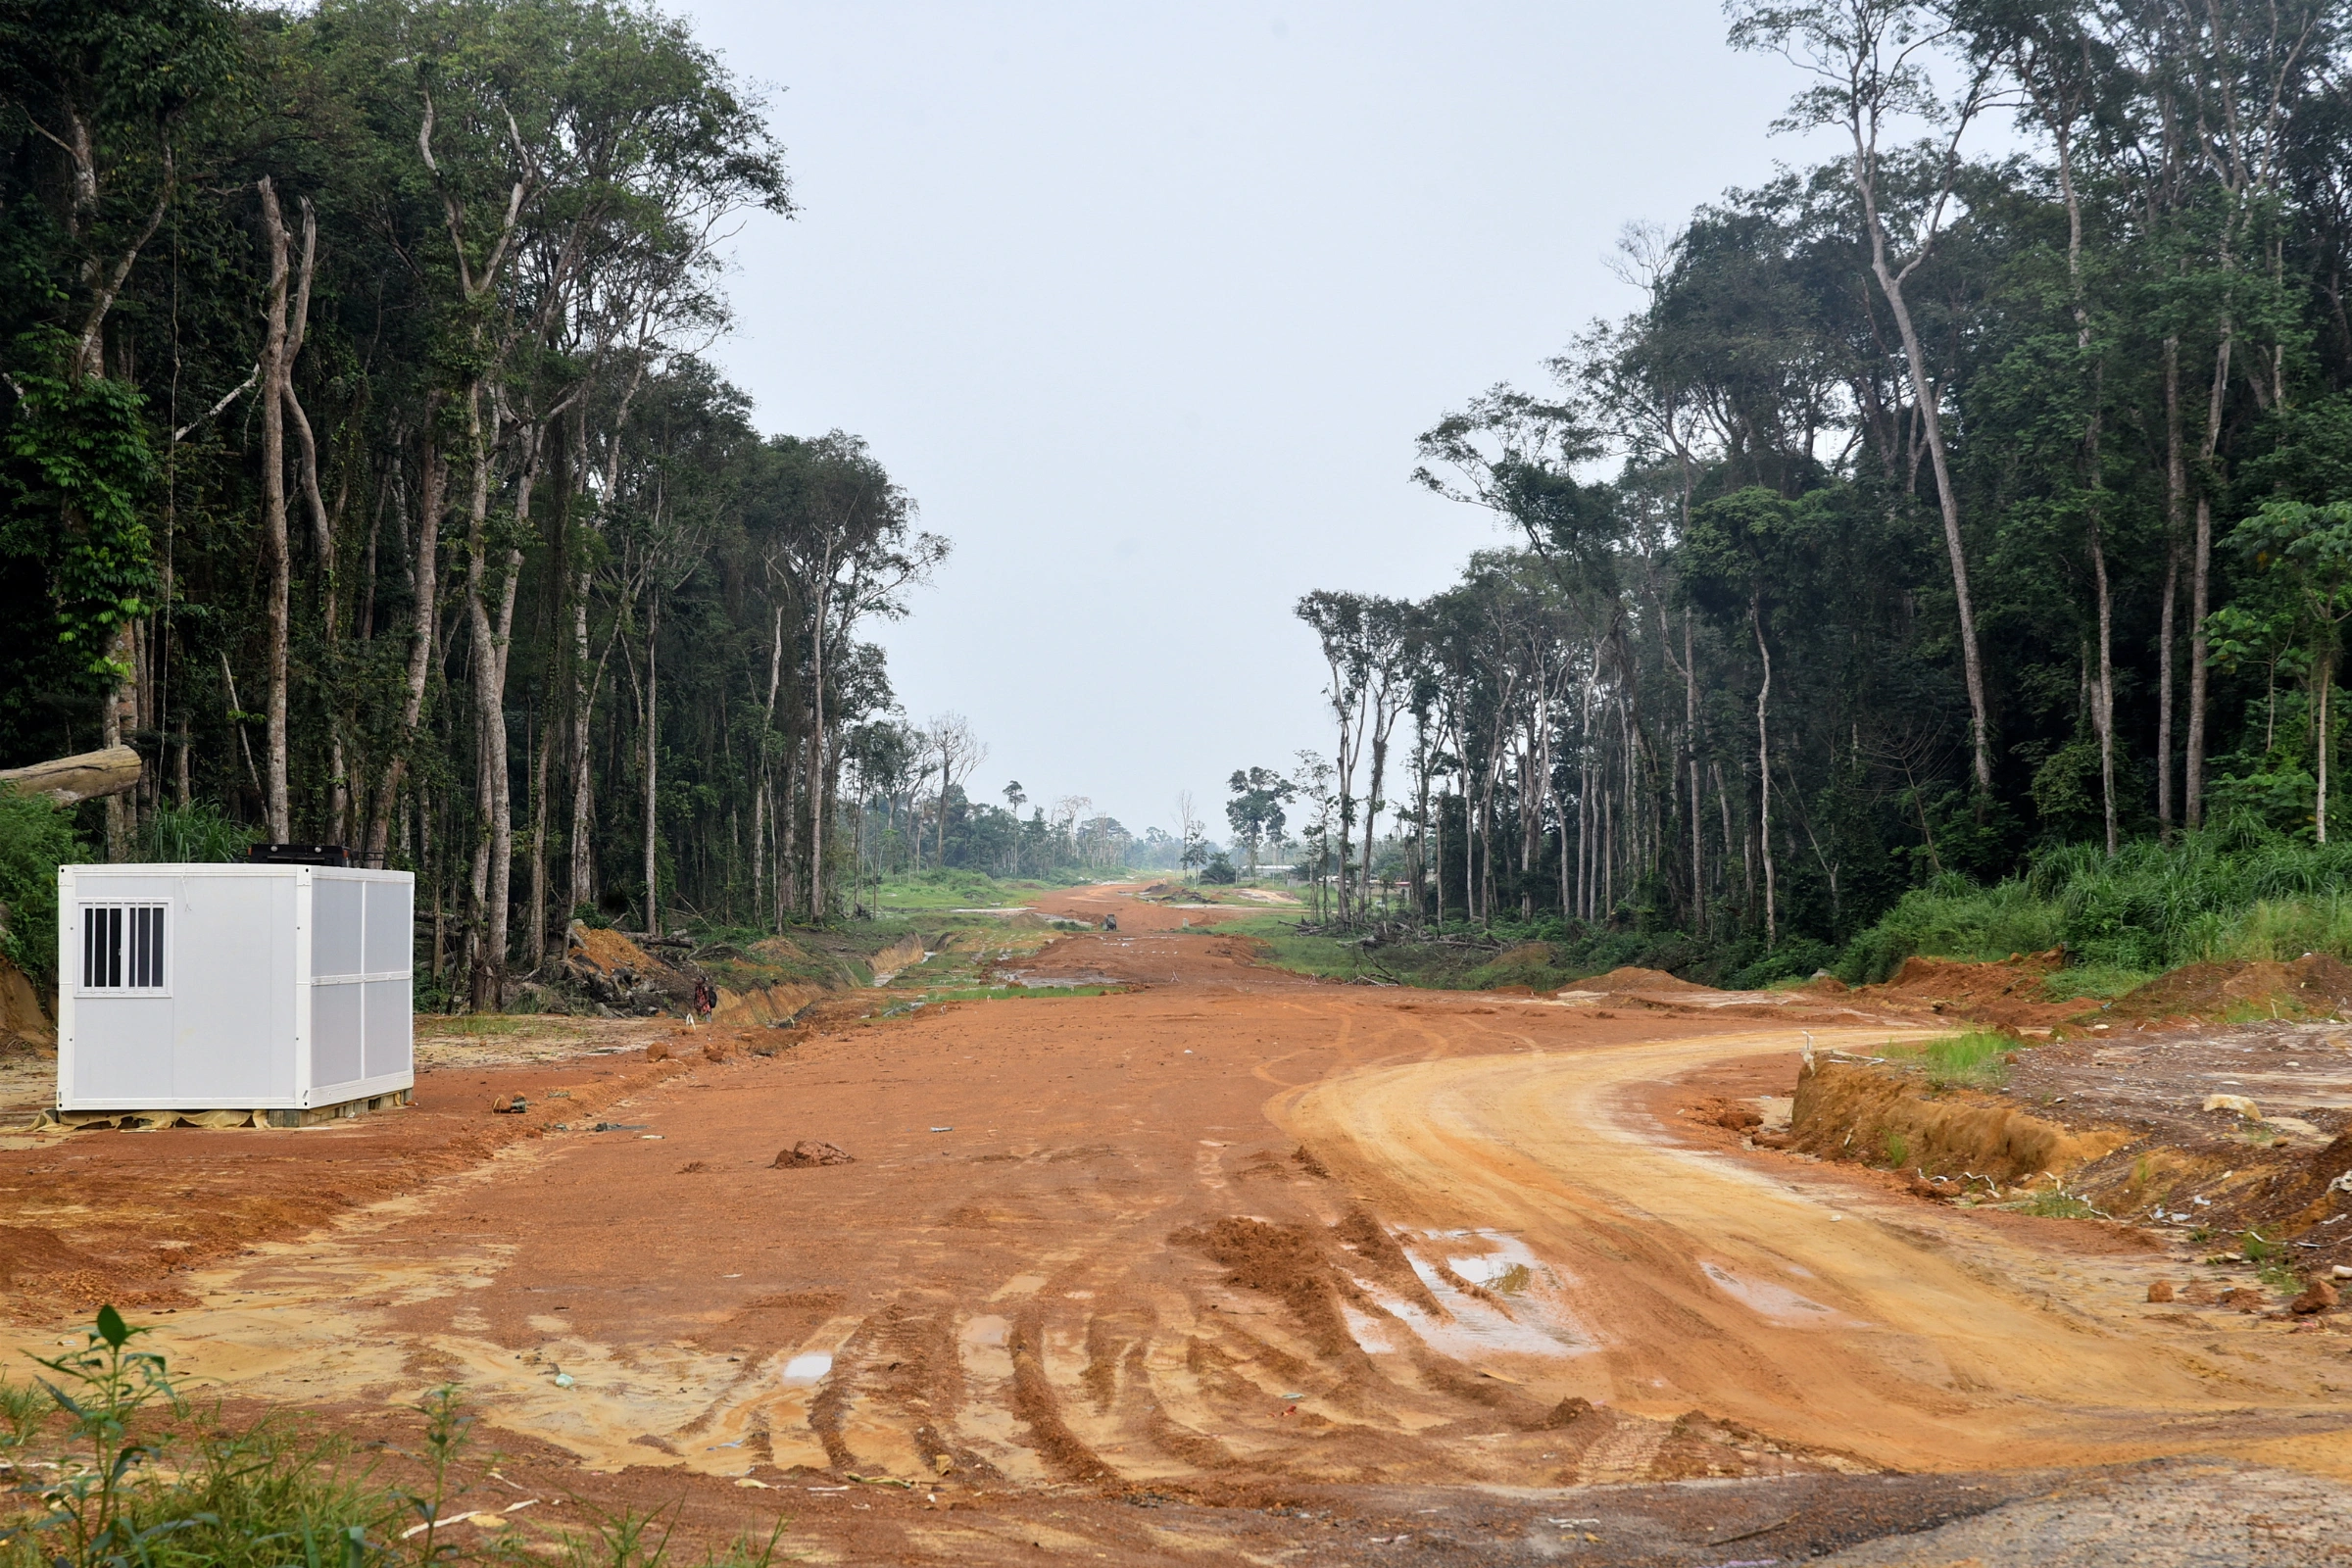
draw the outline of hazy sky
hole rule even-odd
[[[906,620],[879,630],[907,715],[964,712],[992,749],[971,788],[988,799],[1016,777],[1035,801],[1081,793],[1133,828],[1174,825],[1176,792],[1189,787],[1220,838],[1226,775],[1329,744],[1314,643],[1290,607],[1323,586],[1418,596],[1445,585],[1470,551],[1501,541],[1487,516],[1413,488],[1413,437],[1448,408],[1498,379],[1541,380],[1540,363],[1590,319],[1635,304],[1604,264],[1627,220],[1674,221],[1729,185],[1758,182],[1800,149],[1765,133],[1795,83],[1781,61],[1732,53],[1713,0],[1438,5],[831,3],[697,0],[683,8],[737,73],[767,87],[804,213],[745,228],[733,289],[740,326],[717,355],[770,430],[862,434],[956,552]]]

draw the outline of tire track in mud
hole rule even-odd
[[[1947,1211],[1911,1203],[1880,1222],[1885,1201],[1787,1165],[1788,1176],[1664,1144],[1616,1110],[1616,1092],[1729,1055],[1785,1051],[1797,1042],[1788,1033],[1628,1046],[1568,1055],[1521,1053],[1385,1067],[1341,1075],[1278,1099],[1271,1114],[1353,1191],[1435,1236],[1507,1232],[1562,1271],[1577,1319],[1604,1328],[1593,1354],[1551,1365],[1522,1354],[1501,1363],[1532,1381],[1653,1419],[1695,1405],[1812,1448],[1910,1467],[2106,1460],[2211,1447],[2210,1431],[2185,1442],[2163,1435],[2166,1421],[2215,1409],[2220,1392],[2179,1366],[2174,1347],[2126,1318],[2127,1299],[2064,1258],[2028,1252]],[[2352,1409],[2281,1369],[2230,1391],[2240,1445],[2258,1450],[2315,1415],[2343,1430]],[[1657,1461],[1645,1439],[1619,1435],[1582,1461],[1620,1479]]]

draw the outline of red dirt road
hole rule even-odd
[[[235,1400],[311,1405],[363,1427],[436,1381],[462,1382],[527,1484],[647,1501],[689,1488],[718,1522],[787,1490],[810,1549],[855,1560],[991,1560],[1048,1549],[1143,1561],[1244,1549],[1221,1514],[1102,1503],[1132,1494],[1246,1501],[1408,1487],[1537,1489],[1716,1476],[1805,1488],[1875,1470],[1983,1471],[2216,1452],[2340,1477],[2352,1470],[2344,1339],[2246,1321],[2181,1323],[2143,1304],[2166,1259],[2050,1224],[2024,1231],[1900,1197],[1866,1175],[1695,1141],[1661,1107],[1661,1080],[1793,1065],[1802,1019],[1597,1017],[1534,1000],[1329,986],[1250,965],[1245,943],[1199,931],[1202,916],[1094,888],[1045,902],[1085,918],[1115,908],[1122,930],[1060,941],[1022,968],[1135,982],[1127,995],[952,1004],[889,1023],[837,1025],[773,1057],[650,1065],[614,1056],[427,1077],[416,1112],[302,1133],[97,1134],[0,1154],[0,1233],[24,1308],[100,1289],[138,1299],[184,1378]],[[807,1138],[841,1146],[856,1164],[774,1169],[776,1153]],[[530,1099],[526,1118],[491,1116],[491,1093]],[[172,1250],[211,1260],[158,1275]],[[62,1246],[89,1277],[39,1260]]]

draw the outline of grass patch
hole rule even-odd
[[[1174,881],[1174,873],[1138,872],[1122,867],[1085,869],[1061,868],[1033,877],[1001,878],[983,871],[956,868],[937,869],[886,879],[870,894],[885,912],[988,907],[1029,904],[1037,894],[1108,881],[1137,881],[1164,877]]]
[[[2051,1002],[2082,999],[2109,1000],[2121,996],[2156,978],[2158,972],[2107,964],[2084,963],[2057,970],[2044,978],[2041,988],[2043,996]]]
[[[2042,1217],[2066,1219],[2086,1219],[2103,1217],[2097,1209],[2086,1200],[2067,1192],[2054,1184],[2038,1192],[2022,1203],[2004,1205],[2018,1212]]]
[[[526,1032],[530,1027],[528,1014],[489,1013],[451,1016],[417,1021],[418,1032],[436,1036],[457,1036],[481,1039],[510,1037]]]
[[[1975,1031],[1908,1046],[1890,1046],[1886,1054],[1892,1059],[1916,1062],[1933,1087],[1998,1088],[2008,1080],[2008,1054],[2017,1049],[2017,1042],[2004,1035],[1987,1031]]]

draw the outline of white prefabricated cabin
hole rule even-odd
[[[58,1108],[62,1111],[252,1110],[301,1114],[410,1090],[414,1085],[412,873],[296,864],[124,864],[60,866]]]

